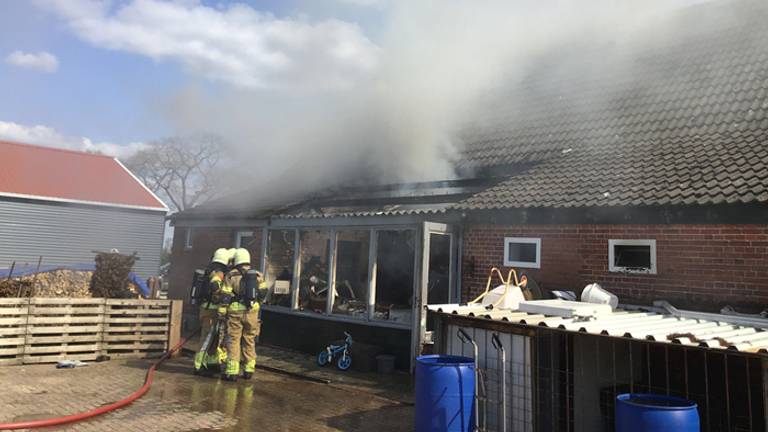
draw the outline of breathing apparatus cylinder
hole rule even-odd
[[[253,301],[258,301],[259,299],[258,293],[259,285],[259,273],[254,270],[250,270],[241,278],[240,295],[243,303],[250,306]]]
[[[190,296],[192,305],[196,305],[200,304],[209,297],[209,290],[208,281],[206,277],[206,271],[203,269],[196,269],[193,276],[192,287]]]

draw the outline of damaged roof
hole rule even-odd
[[[371,187],[333,191],[257,212],[260,217],[307,218],[445,213],[499,209],[682,206],[768,203],[768,25],[768,2],[757,0],[725,0],[691,6],[649,28],[608,45],[565,46],[545,54],[526,69],[528,74],[510,83],[507,89],[497,89],[481,103],[480,121],[463,129],[460,137],[464,148],[457,163],[458,172],[475,179],[476,187],[438,197],[415,194],[382,198],[377,189],[421,189],[420,184]],[[186,211],[181,217],[228,211],[203,205],[202,211]]]
[[[586,55],[564,55],[556,62],[542,61],[524,81],[500,96],[505,102],[496,102],[489,111],[493,119],[464,132],[466,151],[458,166],[480,170],[495,166],[516,165],[516,170],[504,181],[457,204],[457,209],[501,209],[505,208],[682,205],[768,202],[768,25],[768,2],[741,0],[693,6],[664,26],[664,33],[656,40],[638,42],[631,39]]]

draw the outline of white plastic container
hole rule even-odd
[[[584,302],[596,304],[609,304],[613,310],[618,306],[619,301],[617,296],[605,290],[596,282],[585,287],[581,294],[581,301]]]
[[[495,306],[495,309],[517,310],[521,301],[525,301],[525,298],[520,288],[511,284],[507,290],[504,285],[499,285],[488,293],[482,300],[481,305],[486,306],[497,303],[502,296],[503,298],[499,304]]]

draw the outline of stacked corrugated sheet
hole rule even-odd
[[[628,338],[746,352],[768,353],[768,319],[739,317],[727,315],[702,313],[672,309],[668,311],[654,307],[624,306],[611,312],[592,315],[567,317],[509,310],[493,310],[480,305],[455,305],[429,305],[431,311],[512,323],[512,324],[553,328],[567,331]]]

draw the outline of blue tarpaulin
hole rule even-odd
[[[17,266],[13,270],[12,277],[28,276],[37,273],[44,273],[59,270],[84,271],[95,271],[95,264],[74,264],[72,265],[66,265],[52,266],[54,265],[41,266],[38,270],[36,265]],[[129,273],[129,278],[131,282],[138,286],[143,296],[147,297],[150,293],[149,289],[145,281],[132,272]],[[0,269],[0,278],[7,278],[11,270],[12,269]]]

